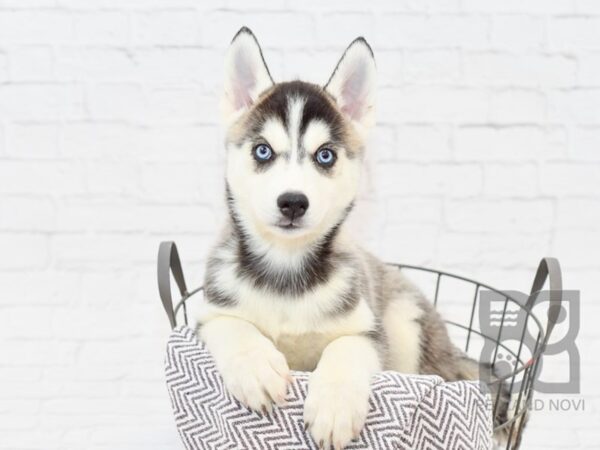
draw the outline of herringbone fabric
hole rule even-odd
[[[173,331],[168,342],[166,364],[166,380],[174,411],[175,421],[186,449],[287,450],[318,449],[303,427],[303,401],[307,392],[308,373],[293,372],[294,380],[288,393],[286,408],[273,408],[273,414],[263,415],[251,411],[240,404],[228,393],[209,353],[190,328],[181,326]],[[470,449],[483,450],[492,448],[492,428],[490,403],[476,382],[460,382],[446,383],[437,376],[407,376],[392,372],[382,372],[374,377],[367,423],[360,436],[348,449],[430,449],[449,450]]]

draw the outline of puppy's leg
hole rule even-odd
[[[257,411],[270,411],[273,403],[284,404],[288,384],[291,379],[288,365],[283,354],[277,350],[272,342],[262,334],[255,326],[248,322],[237,318],[223,316],[212,319],[200,327],[200,336],[215,359],[216,365],[230,393],[242,403]]]
[[[379,371],[381,366],[375,346],[370,337],[356,335],[337,338],[326,347],[316,368],[310,377],[308,393],[305,404],[304,419],[309,426],[312,436],[320,447],[329,449],[332,444],[336,450],[341,449],[361,432],[368,412],[368,400],[370,392],[370,383],[372,375]]]

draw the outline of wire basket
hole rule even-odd
[[[421,288],[445,319],[452,341],[467,354],[483,363],[489,364],[499,375],[489,379],[481,378],[491,392],[495,436],[503,433],[506,442],[504,448],[512,450],[519,448],[525,424],[525,417],[532,401],[535,383],[538,378],[541,359],[561,309],[562,295],[561,269],[555,258],[543,258],[538,267],[530,293],[524,300],[513,292],[499,290],[480,282],[446,272],[407,264],[390,264],[402,271]],[[158,280],[160,297],[172,328],[178,326],[178,316],[188,326],[188,299],[203,290],[202,286],[188,292],[175,242],[162,242],[159,249],[158,262]],[[549,282],[549,298],[546,325],[532,312],[540,292],[544,287]],[[181,296],[177,304],[173,303],[170,284],[172,274]],[[507,410],[506,398],[497,394],[502,390],[509,393],[508,406],[509,415],[503,415],[502,410]],[[481,301],[484,291],[488,297],[490,308],[482,307],[489,303]],[[489,323],[485,323],[486,313],[490,319]]]

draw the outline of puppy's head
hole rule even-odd
[[[347,48],[324,87],[299,81],[275,83],[270,74],[255,36],[246,28],[242,28],[233,39],[226,59],[223,109],[227,130],[227,180],[230,208],[235,221],[248,232],[272,243],[302,244],[328,232],[344,219],[352,204],[356,194],[366,135],[374,120],[375,65],[371,49],[363,38],[356,39]]]

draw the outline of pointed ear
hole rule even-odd
[[[246,27],[242,27],[233,38],[226,57],[225,66],[225,79],[222,103],[223,111],[226,120],[230,120],[234,116],[251,106],[257,99],[259,94],[273,85],[273,81],[262,55],[262,51],[252,31]]]
[[[351,43],[342,56],[329,80],[325,86],[325,90],[335,98],[341,110],[352,120],[364,127],[368,128],[374,124],[375,118],[375,106],[376,74],[374,57],[371,48],[364,38],[359,37]]]

